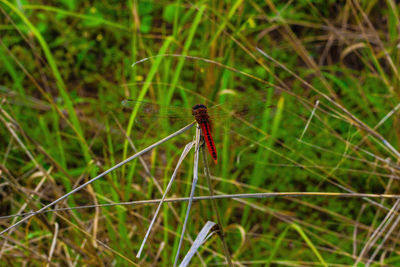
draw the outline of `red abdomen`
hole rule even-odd
[[[210,123],[208,122],[203,122],[199,124],[201,125],[200,126],[204,136],[207,147],[211,156],[215,163],[217,163],[217,153],[215,145],[212,137]]]

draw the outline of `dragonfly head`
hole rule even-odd
[[[201,104],[197,104],[193,106],[192,109],[192,110],[196,110],[202,108],[207,109],[207,107],[205,105]]]

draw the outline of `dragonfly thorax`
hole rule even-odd
[[[209,117],[208,113],[207,108],[205,105],[201,104],[196,104],[198,105],[193,106],[192,111],[192,115],[194,116],[196,120],[199,124],[204,123],[210,122],[209,121]]]

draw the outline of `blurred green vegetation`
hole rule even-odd
[[[146,118],[141,109],[127,110],[120,105],[123,99],[136,99],[157,103],[163,108],[170,106],[186,107],[189,116],[191,106],[200,101],[211,106],[218,104],[227,112],[240,108],[250,109],[243,120],[215,117],[214,135],[219,157],[217,166],[210,163],[216,194],[263,192],[346,192],[398,194],[399,124],[399,4],[394,1],[329,1],[315,0],[293,1],[210,1],[92,1],[64,0],[53,3],[45,1],[0,1],[0,135],[1,215],[8,215],[36,210],[134,153],[126,134],[139,150],[174,132],[188,122],[162,118]],[[285,197],[253,200],[218,200],[229,247],[234,261],[245,266],[353,266],[365,245],[393,205],[395,201],[360,198]],[[56,221],[60,225],[56,246],[51,262],[63,266],[73,262],[80,266],[129,266],[133,262],[141,266],[172,266],[187,205],[165,203],[161,216],[151,234],[141,259],[135,257],[155,209],[154,205],[120,206],[65,211],[37,216],[17,229],[0,242],[2,266],[41,266],[48,257]],[[178,137],[142,157],[151,173],[138,161],[133,161],[74,195],[57,207],[69,207],[161,198],[154,179],[165,188],[185,144],[193,139],[193,131]],[[194,202],[187,233],[193,240],[207,220],[216,220],[209,201]],[[192,260],[194,266],[223,264],[224,258],[220,239],[213,237],[205,243],[200,255]],[[373,259],[373,266],[398,266],[398,236],[394,230]],[[192,179],[193,153],[189,153],[169,196],[188,196]],[[381,237],[360,259],[359,264],[366,263],[383,239]],[[209,195],[201,170],[197,195]],[[1,229],[12,224],[13,219],[1,219]],[[181,256],[190,248],[190,242],[186,239]]]

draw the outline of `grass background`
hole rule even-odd
[[[263,192],[346,192],[398,194],[399,124],[398,107],[399,89],[399,5],[394,0],[378,1],[329,1],[315,0],[293,1],[150,1],[91,1],[64,0],[53,3],[42,1],[0,1],[0,167],[1,216],[5,216],[38,209],[134,153],[127,140],[125,132],[139,150],[177,130],[180,125],[167,120],[139,119],[142,111],[122,109],[121,100],[130,98],[189,108],[200,99],[208,104],[222,103],[228,112],[238,102],[250,108],[246,122],[231,120],[215,121],[215,138],[220,161],[210,167],[216,194]],[[239,266],[353,266],[356,262],[361,267],[370,260],[373,266],[399,266],[398,221],[390,221],[382,236],[377,239],[366,252],[361,252],[387,214],[398,214],[394,199],[314,197],[290,197],[250,200],[218,200],[228,244],[234,263]],[[155,209],[154,205],[114,206],[52,212],[37,216],[2,237],[0,250],[1,266],[114,266],[172,266],[187,204],[165,204],[140,260],[135,257]],[[148,170],[138,160],[128,164],[57,205],[60,208],[161,198],[155,179],[164,189],[185,144],[193,139],[193,131],[176,138],[142,157]],[[194,238],[207,220],[216,220],[209,201],[194,202],[187,230],[188,236]],[[205,243],[198,256],[192,260],[192,265],[223,265],[224,257],[220,240],[215,236]],[[192,179],[193,153],[189,153],[169,196],[188,196]],[[209,195],[202,170],[196,195]],[[16,222],[17,218],[1,218],[2,229]],[[189,249],[190,242],[185,240],[182,255]],[[133,62],[146,59],[132,67]]]

